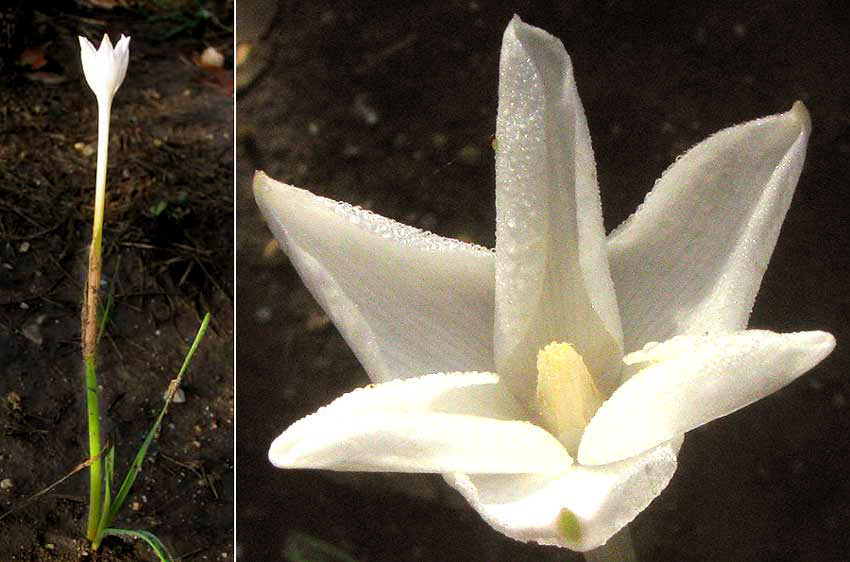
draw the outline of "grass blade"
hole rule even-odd
[[[195,352],[204,336],[210,321],[210,314],[207,312],[192,344],[186,355],[177,377],[170,382],[162,408],[156,420],[148,432],[134,459],[129,468],[127,473],[109,510],[104,526],[109,525],[117,514],[126,498],[141,468],[149,447],[156,435],[170,403]]]
[[[159,558],[161,562],[175,562],[175,560],[161,541],[152,533],[141,530],[134,530],[114,528],[107,528],[103,530],[103,536],[109,536],[130,537],[144,540]]]

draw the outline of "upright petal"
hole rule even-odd
[[[130,37],[122,35],[115,47],[113,55],[115,68],[114,67],[113,86],[113,96],[122,84],[125,78],[129,60],[129,49]]]
[[[680,336],[659,344],[650,344],[643,350],[627,355],[624,359],[627,363],[647,365],[628,380],[601,406],[586,428],[578,453],[579,462],[586,465],[602,465],[635,455],[671,438],[742,408],[780,389],[816,365],[832,351],[836,343],[832,335],[819,331],[784,334],[752,330],[730,334],[699,336]]]
[[[668,484],[676,469],[676,454],[681,443],[679,438],[643,454],[618,463],[597,467],[575,465],[558,475],[535,474],[523,475],[470,475],[459,473],[445,475],[446,480],[461,493],[491,526],[515,540],[566,547],[580,551],[591,550],[601,545],[635,518]]]
[[[619,362],[622,355],[622,336],[614,289],[609,271],[594,159],[586,120],[576,88],[570,60],[561,42],[542,30],[526,25],[514,16],[504,35],[501,54],[496,158],[497,206],[495,351],[497,370],[518,396],[528,401],[533,400],[536,355],[539,349],[553,341],[571,343],[582,356],[601,391],[608,395],[619,381]]]
[[[101,81],[100,74],[100,68],[97,61],[97,56],[98,52],[87,38],[78,35],[81,52],[81,60],[85,78],[90,88],[97,94],[99,89],[99,85]]]
[[[560,443],[546,431],[528,422],[513,421],[524,416],[523,410],[498,382],[498,376],[488,373],[440,373],[369,386],[343,396],[311,415],[296,422],[274,441],[269,452],[270,461],[280,468],[316,468],[349,471],[378,471],[443,473],[459,470],[472,473],[517,473],[562,471],[572,463],[572,459]]]
[[[114,61],[113,54],[113,46],[109,37],[106,32],[97,51],[96,60],[97,65],[102,69],[104,78],[110,74],[109,69],[111,69]]]
[[[746,327],[751,309],[802,168],[810,129],[809,115],[802,103],[797,101],[790,111],[723,130],[697,145],[680,158],[663,174],[636,213],[608,237],[609,258],[621,311],[626,350],[638,349],[648,341],[663,341],[679,334],[711,333],[740,330]]]
[[[423,232],[349,205],[313,195],[306,191],[280,183],[258,171],[254,181],[255,197],[269,225],[308,288],[333,321],[356,355],[373,381],[379,382],[437,372],[462,371],[492,371],[493,279],[493,255],[487,249]]]

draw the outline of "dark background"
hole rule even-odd
[[[437,477],[276,470],[266,460],[267,445],[289,424],[366,381],[363,370],[271,240],[250,195],[251,175],[259,168],[276,178],[446,236],[460,237],[490,246],[494,243],[494,167],[490,140],[495,128],[498,63],[501,34],[513,13],[561,38],[571,56],[592,135],[607,230],[611,230],[636,208],[662,171],[683,151],[721,128],[788,109],[801,98],[811,111],[814,128],[803,173],[749,324],[778,331],[825,329],[837,335],[838,349],[811,373],[767,399],[688,434],[672,484],[629,526],[641,560],[845,561],[850,547],[850,413],[848,376],[848,210],[846,188],[850,174],[850,77],[850,24],[839,2],[720,2],[707,9],[673,4],[643,11],[639,2],[491,2],[484,0],[385,6],[363,2],[286,2],[239,0],[237,7],[237,42],[253,46],[248,60],[237,69],[237,391],[239,398],[237,425],[237,557],[243,561],[282,560],[294,532],[307,534],[346,551],[357,561],[464,561],[579,560],[572,552],[514,542],[491,529]]]

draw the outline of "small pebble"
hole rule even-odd
[[[1,481],[0,482],[0,489],[6,490],[11,489],[14,485],[13,481],[9,478],[6,478]]]
[[[78,142],[74,144],[74,149],[81,153],[84,157],[88,157],[94,155],[96,151],[94,145],[83,142]]]
[[[214,48],[215,47],[210,46],[203,51],[200,57],[200,61],[203,66],[219,68],[223,67],[224,63],[224,55]]]
[[[18,248],[19,253],[25,253],[29,251],[30,247],[31,247],[29,241],[25,241],[20,244],[19,249]]]

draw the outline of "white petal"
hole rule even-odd
[[[538,350],[552,341],[571,343],[582,356],[601,391],[608,394],[619,381],[619,363],[622,356],[622,337],[615,293],[608,268],[607,255],[594,159],[586,120],[576,88],[571,62],[561,42],[541,29],[525,25],[515,16],[504,33],[500,65],[499,104],[496,139],[497,223],[496,240],[496,312],[495,349],[497,370],[519,397],[531,401],[534,390],[535,360]]]
[[[638,349],[647,341],[663,341],[677,334],[734,331],[744,329],[803,165],[810,126],[808,111],[798,101],[790,111],[723,130],[699,144],[677,160],[660,179],[634,215],[610,235],[608,244],[611,267],[621,311],[626,350]]]
[[[470,475],[459,473],[445,475],[446,480],[461,493],[491,526],[513,539],[565,547],[581,551],[591,550],[605,543],[608,539],[634,519],[667,485],[676,469],[676,455],[682,439],[677,439],[643,454],[621,462],[599,467],[586,467],[576,464],[560,475]],[[566,536],[559,530],[558,520],[566,508],[574,517],[576,535]]]
[[[640,453],[666,440],[742,408],[780,389],[816,365],[832,351],[836,343],[832,335],[818,331],[784,334],[752,330],[736,333],[711,336],[680,336],[659,344],[650,344],[643,350],[626,356],[625,363],[649,363],[622,385],[599,409],[586,428],[578,453],[579,463],[592,465],[609,463]]]
[[[129,47],[130,37],[126,36],[122,34],[114,49],[113,94],[117,91],[122,84],[125,78],[129,59]]]
[[[312,415],[297,421],[274,441],[269,452],[270,462],[281,468],[316,468],[346,471],[377,471],[441,473],[460,470],[472,473],[515,473],[560,471],[572,463],[572,459],[560,443],[546,431],[528,422],[511,421],[525,414],[498,381],[498,376],[488,373],[452,373],[397,380],[360,389],[341,397]]]
[[[111,75],[114,64],[113,50],[113,46],[107,33],[105,34],[97,51],[95,62],[98,68],[99,74],[99,88],[111,91],[111,88],[106,88],[107,83],[111,81]]]
[[[493,279],[493,255],[488,249],[432,235],[349,205],[313,195],[306,191],[280,183],[258,171],[254,181],[255,197],[270,227],[311,292],[333,321],[359,359],[372,380],[378,382],[436,372],[461,371],[492,371]]]
[[[97,94],[100,81],[99,76],[97,62],[97,51],[89,40],[81,36],[78,36],[81,50],[81,60],[85,78],[90,88]]]

